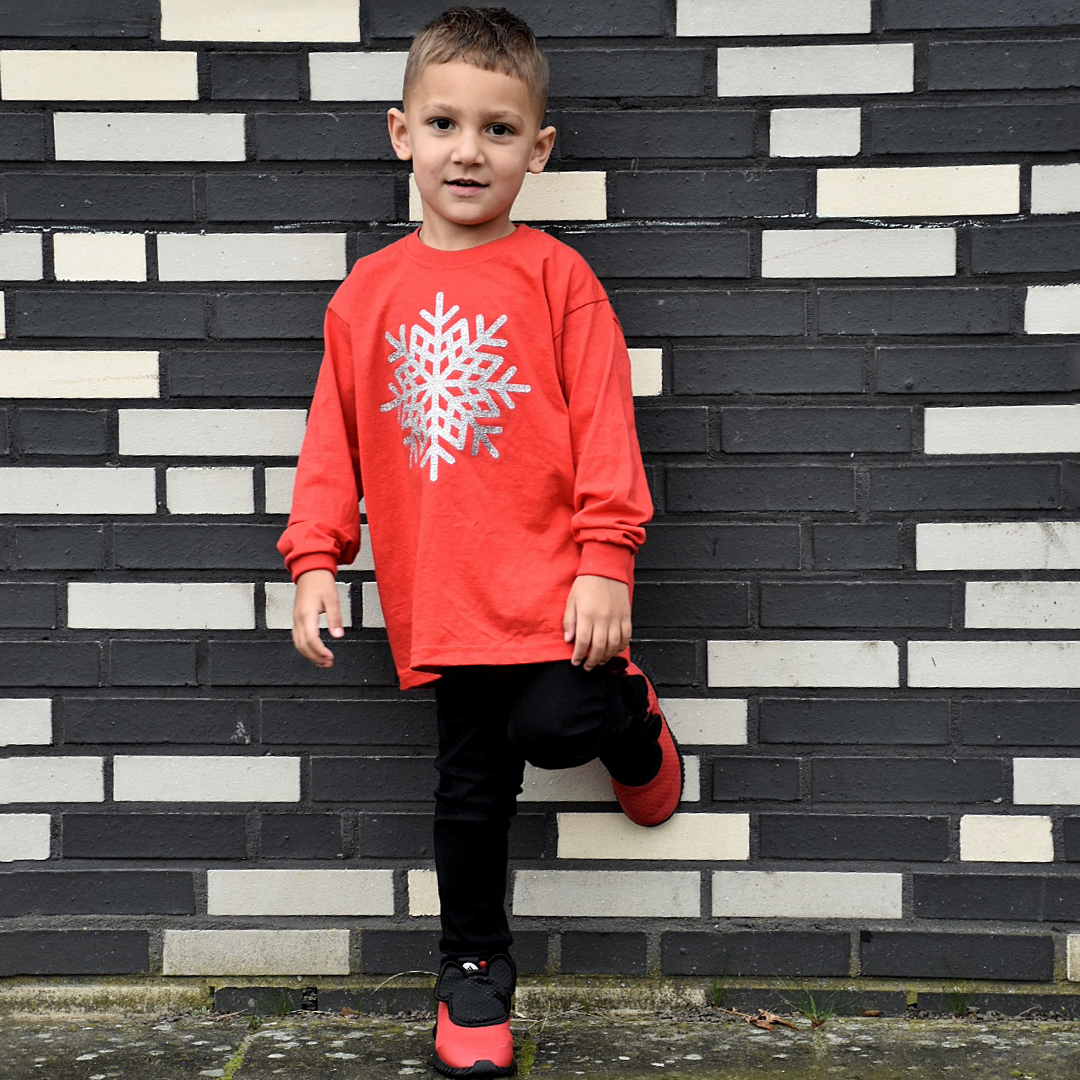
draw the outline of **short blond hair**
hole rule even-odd
[[[549,73],[547,60],[529,26],[519,17],[501,7],[459,7],[446,10],[426,24],[414,38],[409,51],[404,78],[403,97],[407,97],[412,86],[428,65],[461,61],[485,70],[500,72],[521,80],[537,102],[541,121],[546,111]]]

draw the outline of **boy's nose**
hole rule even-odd
[[[478,162],[482,155],[480,140],[476,134],[463,131],[455,142],[454,151],[454,161],[466,164]]]

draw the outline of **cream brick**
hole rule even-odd
[[[1013,687],[1044,688],[1080,686],[1080,641],[912,641],[909,646],[909,685],[915,687]]]
[[[518,799],[522,802],[582,802],[615,803],[615,797],[608,772],[597,759],[579,767],[559,770],[541,770],[530,765],[526,766],[522,792]],[[700,761],[695,755],[683,755],[684,780],[681,802],[698,802],[700,798]]]
[[[42,233],[6,233],[0,235],[0,280],[9,281],[37,281],[43,278]]]
[[[158,237],[158,276],[161,281],[203,281],[340,280],[347,273],[344,233],[210,234],[163,234]]]
[[[193,52],[146,50],[59,50],[0,50],[0,96],[7,100],[145,101],[150,100],[198,100],[197,54]]]
[[[52,741],[52,701],[47,698],[8,698],[0,700],[0,746],[17,745],[50,745]]]
[[[1074,453],[1080,451],[1080,405],[1033,405],[1029,406],[999,406],[944,408],[926,408],[925,413],[925,453],[930,454],[999,454]],[[1080,291],[1076,299],[1080,304]]]
[[[1054,521],[963,523],[921,523],[916,526],[917,569],[922,570],[965,569],[979,570],[1012,569],[1061,570],[1080,569],[1080,522]]]
[[[519,916],[534,916],[662,918],[692,918],[700,915],[700,877],[697,872],[601,871],[571,871],[519,870],[515,874],[513,912]]]
[[[708,646],[709,686],[858,686],[899,686],[899,653],[895,642],[880,640],[784,640],[780,641],[737,640],[733,641],[709,641]]]
[[[123,410],[119,410],[120,453],[124,455],[230,457],[297,456],[302,441],[306,417],[304,410],[278,409],[185,409]]]
[[[6,338],[6,324],[5,301],[4,291],[0,291],[0,339]]]
[[[1052,758],[1018,757],[1013,759],[1013,803],[1020,805],[1080,805],[1080,758]]]
[[[872,919],[897,919],[902,917],[902,875],[889,873],[719,871],[712,874],[712,917],[759,918]]]
[[[269,582],[265,584],[266,596],[266,624],[268,629],[291,629],[293,606],[296,591],[295,585],[290,582]],[[347,583],[337,582],[337,589],[344,627],[352,627],[352,616],[350,590]],[[327,629],[327,618],[323,614],[320,618],[320,627]]]
[[[586,813],[564,813],[558,815],[558,859],[610,859],[664,861],[669,860],[691,861],[698,860],[721,861],[745,860],[749,858],[749,814],[677,814],[661,825],[645,829],[633,823],[621,813],[590,814]]]
[[[856,34],[869,33],[871,26],[870,0],[758,0],[754,4],[743,0],[677,0],[677,34],[681,36],[731,37],[830,34]]]
[[[218,975],[241,976],[276,975],[345,975],[349,973],[349,931],[340,929],[294,930],[164,930],[163,975]]]
[[[311,96],[312,101],[389,101],[400,102],[407,52],[312,52],[309,56]]]
[[[370,628],[385,628],[386,623],[376,582],[363,582],[361,586],[362,604],[362,626]]]
[[[264,474],[266,513],[271,514],[288,514],[291,509],[292,493],[296,472],[296,467],[267,467]]]
[[[0,513],[13,514],[152,514],[156,512],[155,475],[152,469],[85,468],[8,468],[0,468]]]
[[[361,536],[360,549],[355,559],[347,565],[342,565],[340,569],[351,571],[374,571],[374,564],[372,550],[370,544],[370,536],[367,524],[361,524]]]
[[[146,351],[11,350],[0,351],[0,397],[21,398],[159,398],[159,353]]]
[[[72,628],[139,629],[254,629],[254,585],[249,583],[223,582],[73,582],[68,584],[68,626]]]
[[[770,156],[786,158],[850,156],[858,155],[861,147],[861,110],[856,107],[846,108],[798,108],[773,110],[770,115]]]
[[[290,869],[214,870],[207,871],[208,894],[207,911],[209,915],[323,916],[333,915],[366,916],[394,915],[393,871],[372,869]]]
[[[76,113],[57,113],[53,120],[57,160],[101,161],[245,161],[244,120],[243,114],[143,113],[94,112]]]
[[[1067,937],[1067,978],[1071,981],[1080,981],[1080,934],[1069,934]]]
[[[682,745],[742,745],[747,743],[747,702],[741,699],[695,698],[665,698],[660,700],[662,709],[676,739]]]
[[[409,870],[408,877],[409,914],[414,917],[437,916],[440,912],[440,905],[436,872],[432,870]]]
[[[55,274],[58,281],[147,281],[146,241],[144,234],[63,232],[54,234],[53,243]]]
[[[539,174],[528,174],[511,211],[514,221],[534,221],[606,220],[607,216],[606,191],[606,174],[602,172],[547,172]],[[414,178],[410,175],[410,221],[421,221],[422,206]]]
[[[1052,862],[1054,858],[1051,817],[1038,816],[962,815],[960,821],[960,852],[962,861],[1003,862]]]
[[[1080,284],[1032,286],[1027,288],[1024,331],[1029,334],[1080,334]]]
[[[913,46],[907,43],[893,44],[814,45],[722,48],[717,50],[718,97],[809,96],[839,94],[907,93],[913,90]]]
[[[94,803],[104,801],[103,759],[99,757],[70,756],[66,757],[37,757],[0,759],[0,803]]]
[[[966,583],[965,626],[973,628],[992,628],[1059,629],[1080,628],[1080,581],[1050,582],[987,581]]]
[[[306,0],[301,5],[292,0],[230,0],[226,5],[217,0],[161,0],[161,40],[245,42],[356,42],[360,40],[358,0]]]
[[[141,755],[137,756],[117,756],[114,761],[114,801],[121,802],[225,802],[296,803],[300,796],[300,758],[284,756],[173,756]]]
[[[956,271],[956,230],[951,228],[935,229],[855,229],[765,230],[762,235],[762,276],[769,278],[825,277],[830,278],[940,276],[954,275]]]
[[[631,365],[632,392],[635,397],[660,396],[663,390],[663,358],[661,348],[629,348],[628,352]]]
[[[175,467],[166,470],[167,507],[171,514],[252,514],[254,510],[254,469],[242,467],[207,468],[197,467]]]
[[[51,822],[49,814],[0,814],[0,862],[47,860],[50,856],[50,834]]]
[[[1031,193],[1032,213],[1037,214],[1069,213],[1080,211],[1080,163],[1062,165],[1033,166],[1031,176],[1032,195]]]

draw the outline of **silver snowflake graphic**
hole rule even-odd
[[[457,460],[451,450],[463,450],[470,441],[471,456],[477,456],[482,445],[494,460],[500,455],[490,438],[503,432],[502,426],[491,423],[501,417],[500,403],[508,409],[516,407],[511,395],[531,392],[531,385],[510,382],[518,369],[513,365],[500,373],[507,358],[485,350],[506,348],[508,340],[494,336],[506,322],[505,314],[486,327],[484,315],[476,315],[475,335],[470,337],[469,320],[463,316],[455,322],[458,305],[444,311],[444,293],[437,293],[434,314],[422,309],[419,316],[430,328],[414,323],[406,339],[406,327],[402,323],[397,339],[389,331],[384,335],[394,349],[387,362],[396,363],[394,382],[387,385],[394,398],[381,406],[381,412],[396,410],[409,452],[409,465],[428,466],[430,481],[437,481],[440,460],[452,465]]]

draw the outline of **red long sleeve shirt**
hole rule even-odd
[[[566,659],[573,650],[563,639],[562,616],[575,575],[594,574],[632,583],[633,560],[652,512],[635,431],[628,356],[619,325],[600,283],[577,252],[540,231],[521,225],[508,237],[460,252],[428,248],[415,233],[358,262],[329,305],[325,328],[326,350],[301,451],[289,523],[278,545],[293,579],[313,568],[335,569],[355,559],[360,537],[359,499],[363,495],[385,624],[403,689],[429,682],[444,666],[522,663]]]

